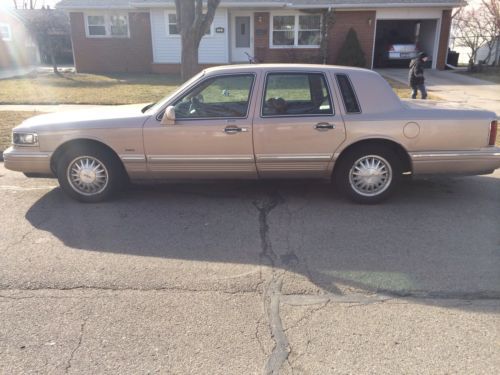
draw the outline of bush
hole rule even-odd
[[[356,32],[352,27],[348,32],[345,40],[342,46],[336,63],[339,65],[362,67],[366,67],[366,60],[365,55],[362,49],[357,36]]]

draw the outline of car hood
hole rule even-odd
[[[132,105],[127,105],[91,108],[73,111],[68,111],[39,115],[28,119],[14,129],[19,130],[52,131],[81,128],[100,128],[127,127],[142,126],[146,118],[150,116],[142,113],[141,109],[144,108],[145,104],[136,104]]]

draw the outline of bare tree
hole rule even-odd
[[[206,13],[204,13],[204,0],[175,0],[177,19],[177,28],[181,36],[181,43],[182,47],[181,58],[181,74],[183,80],[187,80],[199,71],[198,54],[199,45],[203,36],[209,31],[215,15],[215,12],[221,0],[206,0]]]
[[[66,14],[59,11],[47,9],[36,11],[36,12],[30,19],[27,25],[32,35],[37,42],[41,54],[49,57],[52,64],[54,73],[59,74],[56,58],[57,54],[61,52],[66,46],[65,37],[69,32],[70,25],[69,20]]]
[[[469,56],[469,70],[473,70],[479,49],[487,44],[491,37],[489,28],[491,27],[484,22],[484,10],[481,8],[474,8],[464,9],[454,17],[453,22],[455,40],[458,46],[469,48],[468,58]]]
[[[488,25],[491,37],[487,44],[489,51],[486,61],[490,60],[492,53],[494,57],[493,65],[499,65],[500,61],[500,0],[482,0],[482,6],[484,9],[485,21]]]

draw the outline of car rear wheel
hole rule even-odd
[[[57,175],[61,188],[71,197],[79,201],[88,203],[99,202],[109,199],[119,188],[124,180],[122,168],[119,161],[114,154],[103,148],[78,148],[69,150],[63,154],[57,165]]]
[[[372,204],[378,203],[388,198],[393,192],[397,186],[400,180],[402,171],[398,158],[393,152],[382,147],[360,147],[353,150],[341,158],[335,172],[335,181],[339,190],[352,200],[359,203]]]

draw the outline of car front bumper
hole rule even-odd
[[[42,152],[26,147],[11,147],[3,152],[4,164],[5,168],[15,171],[34,174],[44,174],[48,175],[52,174],[50,166],[51,152]]]
[[[500,147],[489,147],[475,151],[457,151],[435,152],[416,152],[410,153],[413,165],[413,174],[459,174],[474,175],[491,173],[496,169],[500,168]]]

